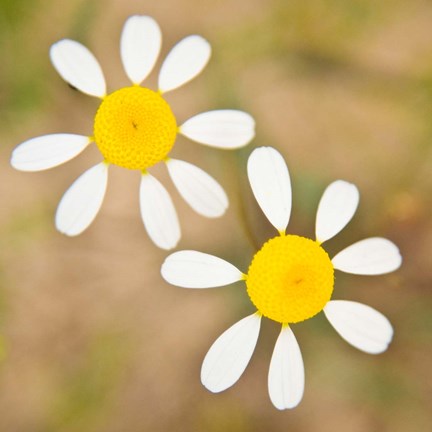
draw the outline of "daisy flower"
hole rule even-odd
[[[113,164],[131,170],[140,170],[142,174],[139,197],[141,214],[147,232],[156,245],[164,249],[174,248],[180,238],[180,228],[176,212],[169,194],[159,181],[148,172],[149,168],[160,162],[166,163],[169,174],[180,194],[195,211],[206,217],[220,217],[228,207],[228,199],[222,187],[211,177],[201,169],[187,162],[168,158],[178,134],[205,145],[226,149],[238,148],[248,144],[254,136],[254,121],[250,115],[236,110],[218,110],[201,113],[191,118],[179,126],[170,106],[163,97],[165,93],[182,86],[200,73],[208,62],[211,52],[209,42],[197,35],[191,35],[178,42],[168,54],[161,67],[158,79],[158,90],[154,91],[140,85],[153,69],[161,48],[161,31],[155,20],[147,16],[132,16],[126,21],[121,35],[120,48],[121,58],[126,74],[133,84],[108,94],[102,69],[93,54],[83,44],[64,38],[50,48],[50,58],[56,70],[68,84],[86,94],[101,99],[94,120],[93,136],[70,134],[52,134],[31,139],[19,145],[12,154],[11,163],[14,168],[24,171],[40,171],[57,166],[77,156],[93,141],[103,155],[103,161],[89,169],[76,180],[63,196],[58,207],[55,220],[57,229],[66,235],[75,236],[84,231],[95,218],[102,204],[107,185],[109,165]]]
[[[282,410],[296,407],[302,399],[304,389],[304,367],[300,349],[290,325],[309,319],[323,311],[331,325],[348,343],[365,352],[375,354],[385,351],[392,338],[393,332],[391,324],[381,313],[364,304],[342,300],[331,300],[334,283],[334,270],[361,275],[376,275],[391,272],[400,267],[401,259],[398,248],[389,240],[377,237],[364,239],[344,249],[331,259],[321,245],[342,230],[355,214],[360,195],[354,185],[341,180],[331,183],[324,192],[319,204],[316,219],[316,240],[285,233],[291,210],[291,186],[287,167],[281,155],[271,147],[262,147],[253,151],[248,161],[248,177],[256,200],[269,221],[278,230],[279,235],[267,241],[254,256],[246,274],[221,258],[195,251],[179,251],[168,256],[161,269],[162,275],[166,281],[174,285],[187,288],[209,288],[222,286],[242,280],[246,283],[247,293],[257,311],[236,323],[222,334],[214,343],[205,357],[201,371],[201,381],[206,388],[213,392],[220,392],[232,386],[241,376],[250,360],[257,342],[262,315],[283,325],[272,355],[268,377],[268,387],[270,398],[275,407]]]

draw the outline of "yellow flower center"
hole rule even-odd
[[[168,104],[158,93],[143,87],[133,86],[118,90],[104,98],[96,114],[94,122],[94,139],[106,161],[128,169],[145,169],[154,165],[164,159],[173,147],[177,133],[177,127],[176,120]]]
[[[295,235],[282,235],[269,240],[263,246],[255,255],[250,265],[246,279],[247,291],[251,300],[261,314],[280,323],[295,323],[311,318],[322,310],[331,297],[334,283],[334,268],[328,255],[322,247],[316,241]]]

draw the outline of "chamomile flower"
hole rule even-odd
[[[267,241],[255,255],[246,274],[221,258],[191,250],[172,253],[164,262],[161,272],[165,280],[174,285],[187,288],[209,288],[223,286],[242,280],[246,283],[247,292],[257,311],[236,323],[222,334],[214,343],[205,357],[201,371],[201,381],[206,388],[213,392],[220,392],[232,386],[240,377],[248,365],[257,342],[262,315],[281,324],[282,328],[272,355],[268,377],[268,387],[270,398],[275,407],[282,410],[297,407],[304,393],[304,367],[300,349],[290,325],[309,319],[323,311],[328,320],[341,337],[356,348],[371,354],[381,353],[386,350],[392,338],[393,330],[388,320],[379,312],[361,303],[343,300],[331,300],[333,290],[335,270],[362,275],[373,275],[384,274],[395,270],[402,264],[398,248],[389,240],[377,237],[364,239],[348,247],[331,258],[321,245],[345,227],[354,215],[359,201],[359,193],[354,185],[341,180],[331,183],[326,189],[319,203],[316,219],[316,240],[285,233],[291,210],[291,186],[287,167],[281,155],[273,148],[263,147],[253,151],[248,161],[248,176],[254,195],[267,218],[280,234]]]
[[[80,43],[67,39],[60,40],[51,47],[50,58],[56,70],[67,83],[86,94],[101,99],[94,120],[93,135],[54,134],[37,137],[20,144],[13,152],[11,162],[14,168],[24,171],[37,171],[55,167],[77,156],[94,141],[103,157],[103,161],[85,172],[75,181],[62,198],[58,207],[55,220],[57,229],[66,235],[73,236],[80,234],[91,224],[101,207],[107,186],[109,165],[113,164],[128,169],[141,171],[140,200],[141,215],[147,232],[157,246],[166,249],[174,248],[180,238],[180,228],[176,212],[169,194],[159,181],[147,171],[160,161],[166,164],[169,174],[180,194],[195,211],[206,217],[220,217],[228,207],[228,199],[222,187],[211,177],[201,169],[184,161],[171,159],[169,155],[179,133],[201,144],[226,149],[231,149],[245,146],[254,136],[254,121],[250,115],[236,110],[219,110],[206,112],[196,115],[180,125],[163,95],[185,84],[201,72],[210,58],[211,50],[209,43],[198,35],[188,36],[174,46],[162,64],[158,79],[158,90],[154,91],[141,86],[142,81],[150,74],[157,60],[161,46],[161,31],[155,20],[147,16],[132,16],[126,21],[121,35],[120,52],[125,71],[132,84],[108,94],[102,69],[93,54]]]

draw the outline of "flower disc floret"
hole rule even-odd
[[[250,265],[246,279],[247,291],[251,300],[261,314],[275,321],[282,323],[295,323],[311,318],[322,310],[331,297],[334,284],[334,268],[328,255],[322,247],[316,241],[295,235],[282,235],[269,240],[263,246],[255,255]]]
[[[107,162],[129,169],[139,169],[144,170],[165,159],[172,148],[177,134],[177,125],[176,120],[168,104],[159,93],[139,86],[133,86],[120,89],[105,97],[102,102],[96,114],[94,124],[94,138],[97,145]]]

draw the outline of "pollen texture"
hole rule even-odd
[[[250,265],[246,279],[247,291],[251,300],[261,314],[280,323],[295,323],[311,318],[322,310],[331,297],[334,284],[334,268],[328,255],[325,251],[316,241],[295,235],[282,235],[267,241],[255,255]]]
[[[138,86],[134,86],[118,90],[104,98],[96,114],[94,124],[94,139],[99,149],[107,162],[129,169],[145,169],[154,165],[164,159],[173,147],[177,133],[177,127],[176,120],[168,104],[161,95],[149,89]]]

